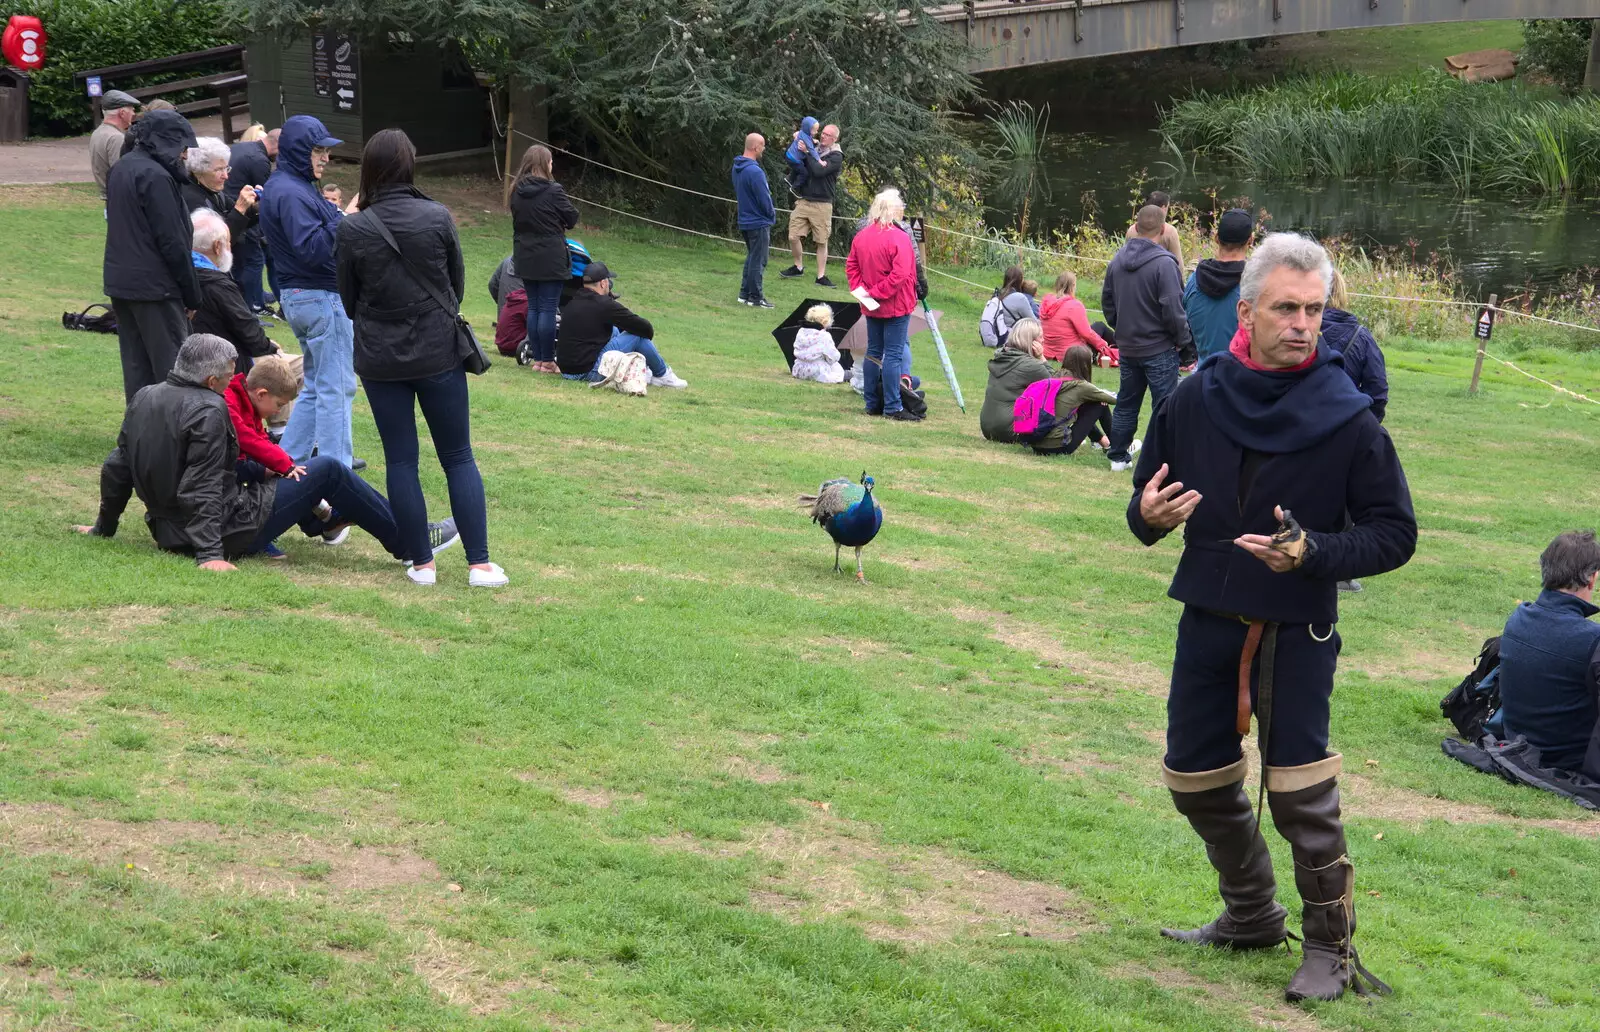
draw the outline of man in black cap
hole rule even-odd
[[[1213,233],[1217,256],[1200,261],[1186,283],[1183,294],[1183,303],[1200,360],[1228,349],[1238,326],[1237,307],[1240,281],[1245,265],[1254,231],[1253,219],[1248,211],[1236,208],[1227,210],[1217,219]]]
[[[119,90],[109,90],[101,97],[102,122],[93,132],[90,139],[91,167],[102,201],[107,197],[107,185],[110,171],[122,155],[124,136],[133,122],[139,102],[129,94]]]
[[[602,377],[598,370],[602,354],[613,351],[643,354],[651,375],[650,386],[685,388],[689,385],[673,373],[652,343],[653,328],[650,322],[627,308],[611,292],[611,273],[602,262],[590,262],[583,275],[583,287],[562,310],[556,345],[556,360],[563,377],[597,383]]]
[[[188,313],[200,308],[202,301],[198,278],[191,257],[193,227],[178,185],[187,178],[186,156],[197,139],[186,118],[175,111],[153,111],[138,121],[130,134],[135,146],[112,167],[107,184],[107,232],[103,265],[104,291],[111,299],[117,322],[126,401],[142,388],[165,380],[189,331]]]

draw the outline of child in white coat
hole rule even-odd
[[[840,354],[828,330],[833,321],[833,310],[826,304],[817,304],[806,310],[804,323],[797,333],[794,344],[794,362],[791,374],[797,379],[831,384],[844,382],[845,374],[840,362]]]

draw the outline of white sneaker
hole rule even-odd
[[[321,536],[323,543],[328,546],[337,546],[342,544],[348,539],[352,524],[347,524],[337,530],[324,533]]]
[[[1110,467],[1111,471],[1116,472],[1120,472],[1129,470],[1135,467],[1136,463],[1131,459],[1127,461],[1115,461],[1111,462]]]
[[[437,568],[431,567],[422,570],[412,565],[406,569],[406,574],[411,581],[419,585],[431,586],[436,583]]]
[[[649,381],[649,386],[653,386],[679,389],[687,388],[688,383],[677,376],[669,366],[661,376],[652,376]]]
[[[509,584],[509,578],[502,568],[491,562],[488,569],[469,568],[469,587],[500,587]]]
[[[1142,439],[1135,439],[1128,449],[1130,457],[1139,454],[1142,449]]]

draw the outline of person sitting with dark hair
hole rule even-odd
[[[1570,531],[1557,536],[1540,557],[1543,590],[1535,601],[1521,603],[1508,618],[1500,642],[1499,677],[1505,740],[1520,735],[1541,752],[1540,765],[1582,774],[1600,781],[1600,626],[1591,620],[1600,610],[1592,601],[1600,574],[1600,545],[1593,531]]]
[[[407,550],[387,500],[338,460],[323,454],[310,459],[297,479],[272,477],[242,483],[238,476],[239,444],[225,399],[237,355],[231,343],[213,335],[195,333],[185,341],[165,382],[141,388],[128,404],[118,443],[101,470],[101,505],[96,523],[72,528],[79,533],[108,538],[114,536],[130,497],[136,493],[147,509],[145,521],[159,548],[193,556],[202,570],[225,571],[236,569],[227,558],[264,551],[274,538],[296,524],[308,535],[333,534],[352,524],[370,533],[394,558],[405,559]],[[454,521],[448,518],[439,524],[440,549],[456,540]]]
[[[601,356],[608,351],[633,352],[644,356],[651,375],[649,386],[687,388],[687,382],[676,376],[659,353],[652,340],[653,328],[649,321],[629,310],[611,292],[611,274],[603,263],[593,262],[585,269],[583,290],[569,302],[563,312],[556,340],[556,363],[564,378],[596,382],[603,378],[599,371]]]

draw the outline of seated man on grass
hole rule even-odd
[[[1600,545],[1593,531],[1570,531],[1557,536],[1540,557],[1543,590],[1535,601],[1521,603],[1509,617],[1500,640],[1499,677],[1505,740],[1520,735],[1540,751],[1540,765],[1582,774],[1600,781],[1600,644],[1600,626],[1591,620],[1600,610],[1592,601],[1600,573]]]
[[[611,292],[611,274],[603,263],[593,262],[584,270],[583,288],[563,309],[556,344],[556,362],[562,375],[569,379],[597,382],[603,379],[598,370],[601,356],[610,350],[643,354],[651,376],[649,386],[687,388],[687,382],[676,376],[652,343],[653,328],[648,320],[630,311]]]
[[[74,526],[79,533],[113,537],[130,496],[136,492],[147,509],[145,520],[159,548],[192,556],[203,570],[235,570],[228,558],[259,552],[291,526],[298,525],[307,535],[335,533],[352,524],[368,532],[397,560],[406,554],[388,501],[332,456],[313,456],[297,479],[269,477],[241,483],[237,470],[240,448],[225,399],[237,354],[229,342],[213,335],[193,334],[185,341],[165,382],[141,388],[129,403],[117,446],[102,468],[100,512],[94,526]],[[445,519],[436,538],[446,546],[456,538],[453,520]]]

